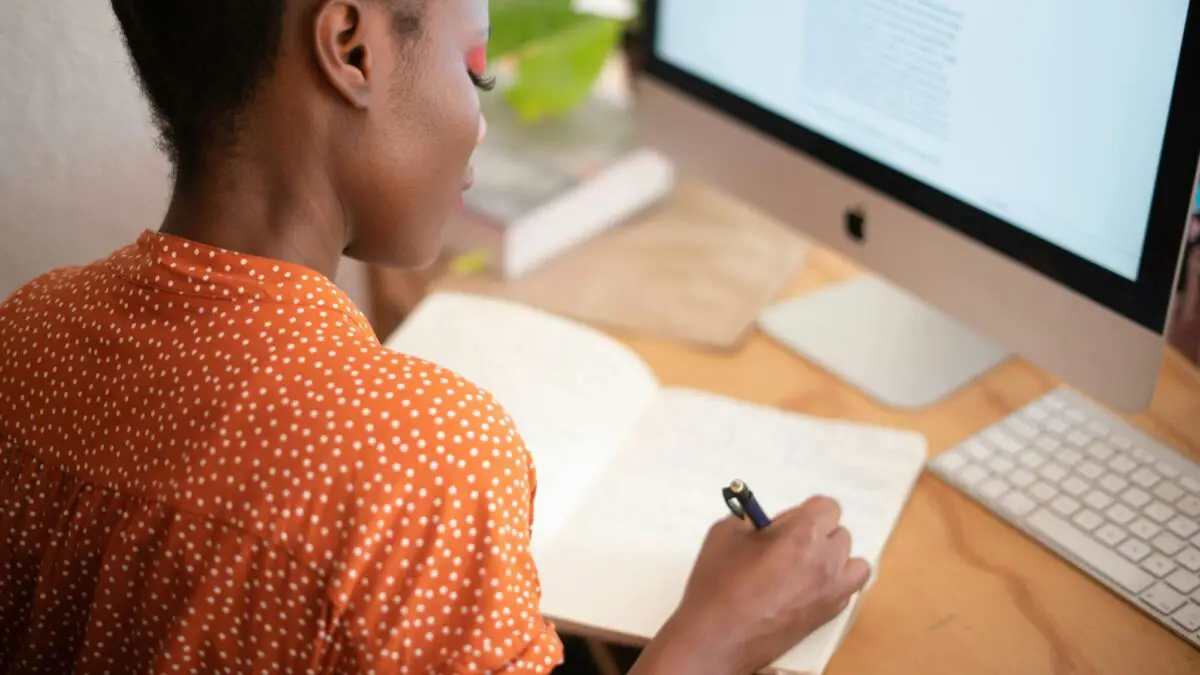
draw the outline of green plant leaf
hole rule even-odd
[[[520,52],[516,80],[504,93],[508,101],[523,121],[531,123],[567,112],[589,96],[621,33],[622,22],[595,16],[581,16],[577,21],[534,43],[529,44]]]
[[[491,0],[490,12],[491,37],[488,50],[489,59],[494,60],[523,50],[589,17],[573,12],[571,0]]]

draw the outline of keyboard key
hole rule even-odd
[[[1175,560],[1179,565],[1192,572],[1200,572],[1200,550],[1190,547],[1176,555]]]
[[[1184,514],[1192,518],[1200,518],[1200,497],[1188,495],[1176,503],[1176,507]]]
[[[1089,532],[1094,530],[1104,523],[1104,519],[1098,514],[1093,511],[1085,509],[1073,518],[1073,522]]]
[[[1119,525],[1125,525],[1134,519],[1137,515],[1124,504],[1117,503],[1105,512],[1108,518]]]
[[[1014,468],[1014,465],[1012,461],[1003,456],[997,455],[991,458],[988,462],[989,469],[998,474],[1006,474]]]
[[[1186,494],[1180,487],[1173,482],[1169,481],[1164,481],[1157,486],[1153,492],[1158,498],[1169,504],[1173,504]]]
[[[1023,465],[1030,469],[1035,469],[1042,465],[1046,461],[1044,457],[1035,451],[1029,450],[1018,456],[1018,461]]]
[[[1133,482],[1145,489],[1150,489],[1160,481],[1161,477],[1155,472],[1145,467],[1141,467],[1134,472],[1130,477]]]
[[[1083,457],[1082,453],[1074,449],[1067,447],[1063,447],[1053,454],[1055,459],[1066,466],[1071,467],[1079,463]]]
[[[1103,438],[1109,435],[1111,429],[1099,422],[1093,421],[1088,424],[1088,431],[1095,436]]]
[[[1069,426],[1062,420],[1057,418],[1049,418],[1044,424],[1046,429],[1060,436],[1067,434],[1069,430]]]
[[[1030,410],[1027,408],[1015,412],[1012,416],[1012,419],[1017,419],[1037,430],[1040,433],[1041,424],[1039,419],[1035,416],[1030,414]]]
[[[1085,503],[1097,510],[1103,510],[1112,504],[1112,498],[1105,494],[1097,490],[1092,490],[1084,499]]]
[[[1058,491],[1047,483],[1039,481],[1029,489],[1029,493],[1037,500],[1044,502],[1051,500],[1058,495]]]
[[[1175,511],[1165,504],[1157,501],[1142,510],[1143,512],[1152,519],[1160,524],[1164,524],[1176,515]]]
[[[1159,474],[1168,479],[1173,479],[1179,477],[1179,471],[1172,465],[1166,462],[1159,461],[1155,465],[1155,469]]]
[[[1073,445],[1080,448],[1085,448],[1094,440],[1091,436],[1079,430],[1075,430],[1068,433],[1066,440]]]
[[[1065,411],[1065,415],[1069,422],[1075,425],[1083,425],[1087,420],[1087,416],[1083,413],[1076,409],[1069,409]]]
[[[1044,436],[1039,436],[1033,441],[1033,445],[1045,453],[1053,453],[1063,448],[1061,441],[1051,436],[1043,435]]]
[[[1094,480],[1104,474],[1104,469],[1100,466],[1090,461],[1085,461],[1077,467],[1078,473],[1088,480]]]
[[[1200,531],[1200,526],[1194,521],[1183,516],[1178,516],[1167,524],[1167,528],[1181,538],[1186,539]]]
[[[1143,518],[1141,518],[1128,527],[1132,533],[1144,540],[1149,541],[1161,531],[1161,527]]]
[[[1000,450],[1010,454],[1015,454],[1026,446],[998,428],[994,428],[984,433],[984,438],[993,446]]]
[[[1064,479],[1067,475],[1067,471],[1060,465],[1053,462],[1049,462],[1039,471],[1040,475],[1044,478],[1053,483],[1057,483]]]
[[[1046,421],[1049,415],[1043,407],[1039,405],[1031,405],[1024,409],[1023,414],[1029,419],[1039,423]]]
[[[1187,602],[1187,598],[1163,583],[1158,583],[1141,595],[1142,599],[1163,614],[1170,615],[1183,606]]]
[[[987,472],[981,467],[977,465],[970,465],[958,473],[958,478],[965,486],[973,486],[988,476]]]
[[[1131,453],[1135,461],[1145,464],[1155,462],[1156,458],[1155,454],[1145,448],[1140,446],[1137,446],[1132,449]]]
[[[1139,562],[1152,553],[1150,547],[1137,539],[1129,538],[1124,541],[1118,548],[1119,552],[1128,559],[1133,562]]]
[[[1037,478],[1031,473],[1024,469],[1018,468],[1011,473],[1008,477],[1009,481],[1020,488],[1025,488],[1034,482]]]
[[[1120,474],[1127,474],[1138,466],[1136,463],[1128,457],[1124,455],[1117,455],[1110,460],[1107,465],[1111,470]]]
[[[1110,493],[1115,495],[1121,493],[1129,484],[1127,481],[1111,473],[1105,475],[1099,482],[1100,486]]]
[[[1075,556],[1104,576],[1110,579],[1119,586],[1133,593],[1139,594],[1146,590],[1153,582],[1153,577],[1126,560],[1114,551],[1094,540],[1068,522],[1046,510],[1040,509],[1031,515],[1027,521],[1027,525]]]
[[[1126,531],[1110,523],[1106,523],[1093,533],[1095,537],[1106,544],[1110,547],[1116,546],[1127,538]]]
[[[1089,456],[1100,462],[1107,461],[1112,455],[1113,457],[1115,451],[1107,445],[1100,443],[1094,443],[1086,448],[1086,451]]]
[[[971,440],[962,445],[962,451],[977,460],[985,460],[992,455],[992,450],[984,444],[977,440]]]
[[[1039,432],[1037,428],[1027,423],[1018,416],[1013,416],[1008,419],[1005,425],[1006,430],[1016,437],[1028,440],[1037,436]]]
[[[1036,508],[1037,504],[1022,493],[1014,491],[1006,494],[1000,502],[1000,506],[1007,511],[1019,517],[1023,517]]]
[[[1158,554],[1154,554],[1141,563],[1141,567],[1159,577],[1164,577],[1172,572],[1176,569],[1176,565],[1170,560]]]
[[[1069,517],[1078,511],[1081,506],[1079,502],[1069,496],[1063,495],[1056,498],[1051,504],[1051,508],[1063,516]]]
[[[1125,503],[1134,508],[1139,509],[1149,503],[1151,499],[1147,493],[1135,487],[1131,488],[1121,495],[1121,500]]]
[[[1173,556],[1181,551],[1185,543],[1169,532],[1163,531],[1150,542],[1154,547],[1168,556]]]
[[[1182,569],[1178,569],[1165,580],[1169,585],[1185,595],[1200,587],[1200,578],[1188,571]]]
[[[994,500],[998,498],[1009,490],[1009,486],[1003,480],[996,478],[991,478],[982,484],[978,492],[987,499]]]
[[[1133,445],[1131,441],[1124,437],[1119,435],[1113,435],[1107,440],[1117,448],[1123,450],[1128,450],[1132,449]]]
[[[1063,490],[1072,495],[1078,497],[1090,490],[1090,486],[1087,482],[1076,476],[1070,476],[1063,482],[1061,486]]]
[[[1180,485],[1187,491],[1193,495],[1200,496],[1200,481],[1190,476],[1184,476],[1179,481]]]
[[[1172,620],[1184,628],[1185,631],[1196,631],[1200,630],[1200,605],[1194,602],[1190,602],[1171,615]]]
[[[949,475],[955,474],[961,469],[968,464],[968,460],[954,450],[940,455],[934,460],[934,464]]]

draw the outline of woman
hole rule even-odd
[[[538,574],[528,549],[536,471],[514,424],[488,394],[439,366],[384,350],[357,308],[329,282],[343,253],[373,263],[421,267],[438,254],[440,230],[470,183],[468,159],[485,132],[478,103],[488,34],[487,0],[112,0],[115,11],[175,168],[175,189],[163,223],[105,259],[38,277],[0,308],[0,672],[550,672],[562,658],[560,641],[538,610]],[[636,665],[639,673],[745,673],[765,664],[841,611],[869,576],[865,563],[852,559],[836,502],[813,497],[761,533],[734,519],[714,525],[679,608]]]

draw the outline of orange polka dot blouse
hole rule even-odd
[[[493,398],[452,372],[382,348],[366,320],[329,280],[305,268],[204,246],[148,231],[134,244],[88,266],[59,270],[36,279],[0,305],[0,673],[546,673],[561,660],[562,643],[539,612],[539,580],[528,550],[536,478],[531,460],[510,420]]]

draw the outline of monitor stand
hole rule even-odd
[[[1007,359],[1009,353],[911,295],[877,277],[865,274],[777,304],[764,310],[758,324],[765,334],[860,389],[880,404],[905,409],[920,408],[935,404]]]

